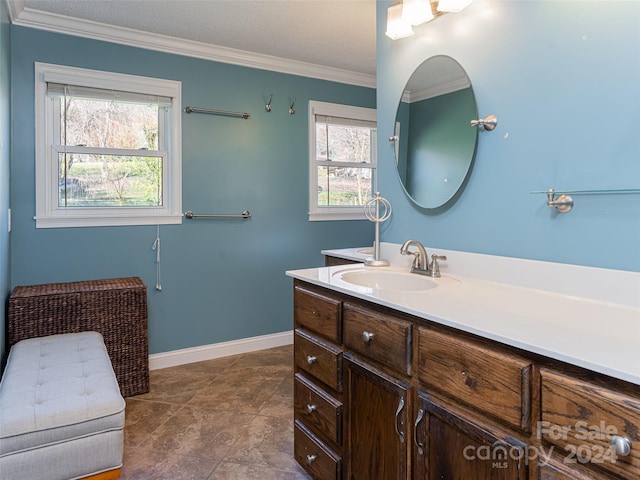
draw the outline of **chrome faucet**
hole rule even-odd
[[[413,273],[421,273],[420,270],[425,271],[425,274],[428,267],[427,260],[427,255],[426,251],[424,247],[421,243],[416,240],[407,240],[401,247],[400,252],[402,255],[406,255],[410,254],[414,255],[413,264],[412,262],[411,271]],[[413,252],[408,250],[411,245],[414,245],[418,250],[418,252]]]
[[[400,253],[403,255],[411,254],[415,256],[411,267],[410,272],[435,277],[441,277],[438,260],[447,260],[446,256],[432,255],[432,260],[430,265],[428,262],[428,256],[426,250],[422,244],[416,240],[408,240],[401,246]],[[411,245],[415,246],[418,250],[417,252],[408,251]]]

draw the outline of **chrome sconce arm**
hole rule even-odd
[[[477,127],[482,126],[486,131],[490,131],[494,130],[497,125],[497,118],[494,114],[490,114],[483,119],[471,120],[470,125],[473,127]]]

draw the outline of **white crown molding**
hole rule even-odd
[[[459,79],[436,85],[430,85],[424,88],[418,90],[414,90],[410,92],[405,91],[403,95],[403,101],[407,101],[407,103],[412,103],[428,99],[455,92],[470,87],[469,81],[465,79]]]
[[[7,6],[10,21],[12,24],[16,22],[20,14],[25,8],[25,0],[6,0],[5,2]]]
[[[127,28],[112,26],[91,21],[67,17],[24,7],[24,0],[7,0],[11,21],[15,25],[38,29],[141,48],[247,67],[360,86],[376,88],[376,77],[372,75],[266,55],[167,36],[153,33],[143,32]]]

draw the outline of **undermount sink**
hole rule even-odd
[[[439,285],[437,281],[427,277],[407,272],[382,270],[360,270],[356,271],[338,272],[342,281],[352,284],[377,290],[412,291],[419,291],[432,289]]]

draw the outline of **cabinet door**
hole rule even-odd
[[[472,422],[438,403],[426,394],[420,392],[415,410],[414,450],[415,454],[414,478],[433,480],[439,479],[482,480],[524,480],[528,478],[527,445],[490,427]]]
[[[353,357],[345,355],[348,387],[347,452],[346,451],[348,473],[346,478],[350,480],[370,480],[374,479],[399,480],[408,478],[409,434],[407,415],[409,408],[408,386],[377,371],[372,367]]]

